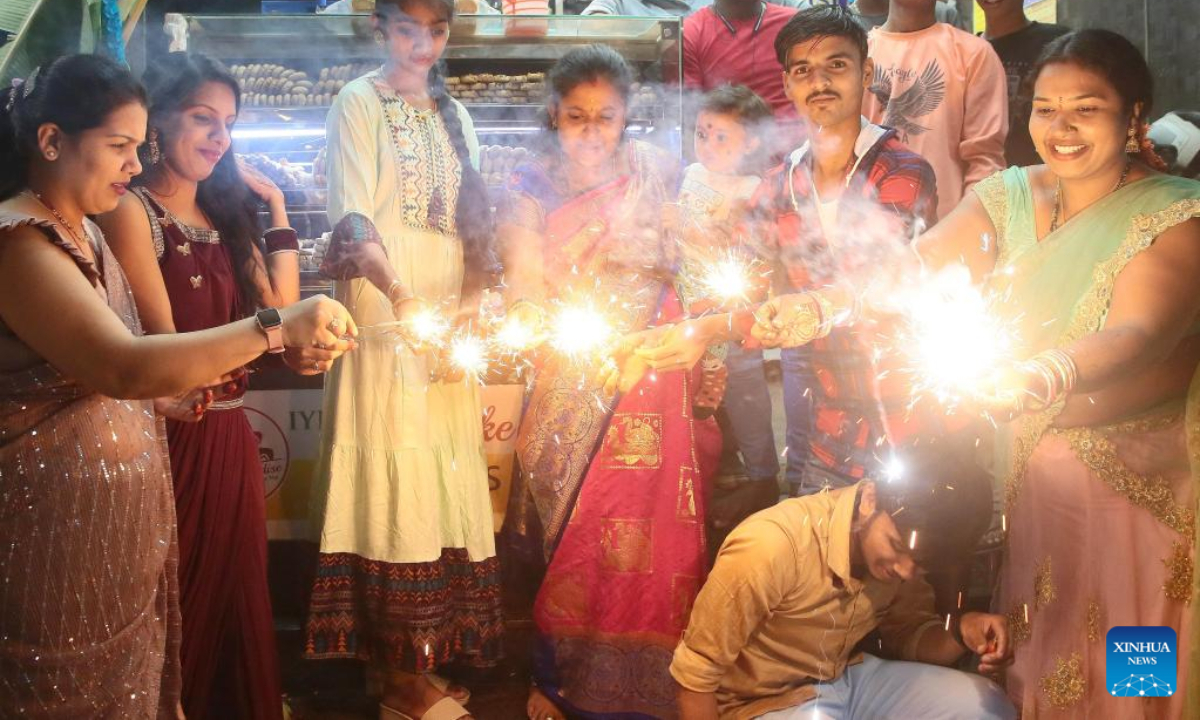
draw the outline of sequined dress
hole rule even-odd
[[[176,578],[175,513],[162,438],[150,401],[115,400],[87,390],[40,358],[0,322],[0,522],[0,717],[134,719],[172,716],[179,697],[178,653],[180,632]],[[49,222],[9,211],[0,211],[0,243],[15,227],[34,226],[71,257],[132,334],[142,333],[130,290],[120,268],[95,225],[88,228],[99,264],[93,264]]]

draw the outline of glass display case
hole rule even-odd
[[[213,56],[229,66],[243,87],[243,108],[234,136],[234,149],[284,189],[292,222],[303,238],[314,239],[327,230],[324,168],[325,120],[329,105],[343,85],[382,63],[383,51],[374,41],[370,15],[185,15],[187,49]],[[481,171],[491,187],[500,186],[515,163],[525,156],[541,123],[546,69],[571,48],[594,43],[609,44],[631,63],[638,76],[631,103],[628,132],[679,153],[682,121],[681,30],[679,18],[587,16],[528,16],[464,15],[456,17],[445,54],[449,92],[463,102],[473,118],[481,150]],[[306,253],[304,283],[309,290],[322,284],[310,267],[312,257]]]
[[[166,22],[174,41],[186,40],[187,49],[214,56],[231,68],[243,89],[243,106],[233,134],[235,151],[278,183],[287,198],[289,218],[301,236],[302,295],[329,291],[329,284],[316,273],[316,239],[329,230],[324,162],[326,114],[336,93],[348,82],[381,64],[384,52],[375,42],[369,15],[171,15]],[[638,75],[629,115],[629,133],[680,153],[682,48],[679,18],[459,15],[452,27],[446,57],[449,92],[463,102],[473,119],[481,149],[481,173],[497,193],[515,163],[527,154],[542,124],[545,73],[556,60],[572,48],[594,43],[609,44],[628,60]],[[245,402],[248,417],[260,440],[270,537],[274,540],[307,538],[311,474],[319,458],[323,392],[321,376],[301,377],[281,367],[263,367],[253,377]],[[495,506],[502,510],[512,461],[512,431],[519,423],[523,387],[489,375],[482,395],[490,482]],[[272,563],[277,580],[300,576],[286,543],[274,543]],[[506,439],[496,434],[496,428],[509,428]]]

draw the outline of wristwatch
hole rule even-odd
[[[268,342],[268,353],[275,354],[284,352],[284,347],[282,327],[282,319],[277,309],[273,308],[267,308],[257,312],[255,317],[259,327],[266,335]]]

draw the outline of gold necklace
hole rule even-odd
[[[41,205],[49,211],[64,228],[78,247],[83,251],[85,247],[90,247],[90,243],[86,242],[84,238],[86,237],[82,231],[76,231],[75,227],[52,205],[40,194],[31,190],[30,192]]]
[[[1059,226],[1060,208],[1062,201],[1061,197],[1062,193],[1061,178],[1057,178],[1055,194],[1049,233],[1055,232]],[[1132,165],[1132,161],[1127,161],[1117,182],[1113,188],[1106,195],[1115,192],[1120,189],[1125,185],[1128,175]]]

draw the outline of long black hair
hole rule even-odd
[[[1073,31],[1056,39],[1047,44],[1028,76],[1026,91],[1027,97],[1032,97],[1034,84],[1045,66],[1056,64],[1072,64],[1099,74],[1114,88],[1121,99],[1124,111],[1129,114],[1135,125],[1140,148],[1138,157],[1150,167],[1164,169],[1165,165],[1146,140],[1145,126],[1151,114],[1154,92],[1153,75],[1141,51],[1129,40],[1116,32],[1095,28]]]
[[[467,299],[492,284],[500,269],[495,244],[495,230],[490,201],[485,181],[471,163],[469,151],[461,119],[453,101],[446,89],[444,61],[438,61],[430,71],[428,81],[429,90],[461,165],[461,178],[455,214],[457,234],[463,245],[465,273],[462,294]],[[389,6],[401,10],[410,2],[421,2],[446,16],[447,22],[452,22],[455,15],[454,0],[377,0],[375,15],[382,23],[389,18],[380,8]]]
[[[198,184],[196,199],[199,207],[211,222],[230,254],[242,313],[249,316],[263,305],[263,298],[254,278],[260,264],[253,252],[263,230],[259,218],[260,200],[250,189],[241,175],[231,146],[219,160],[210,176]],[[149,98],[149,131],[157,133],[159,146],[166,148],[163,129],[167,115],[186,109],[203,85],[212,82],[227,86],[234,94],[236,106],[240,111],[241,97],[239,84],[229,71],[215,60],[199,53],[175,52],[149,65],[143,79]],[[154,179],[158,166],[149,164],[149,143],[141,147],[144,174],[133,182],[142,186]]]
[[[48,123],[56,124],[66,135],[74,135],[99,127],[113,111],[133,102],[146,106],[146,96],[142,87],[123,66],[104,56],[77,54],[62,57],[36,71],[23,85],[7,87],[0,91],[0,199],[7,199],[26,189],[30,163],[37,154],[37,135],[39,127]]]

